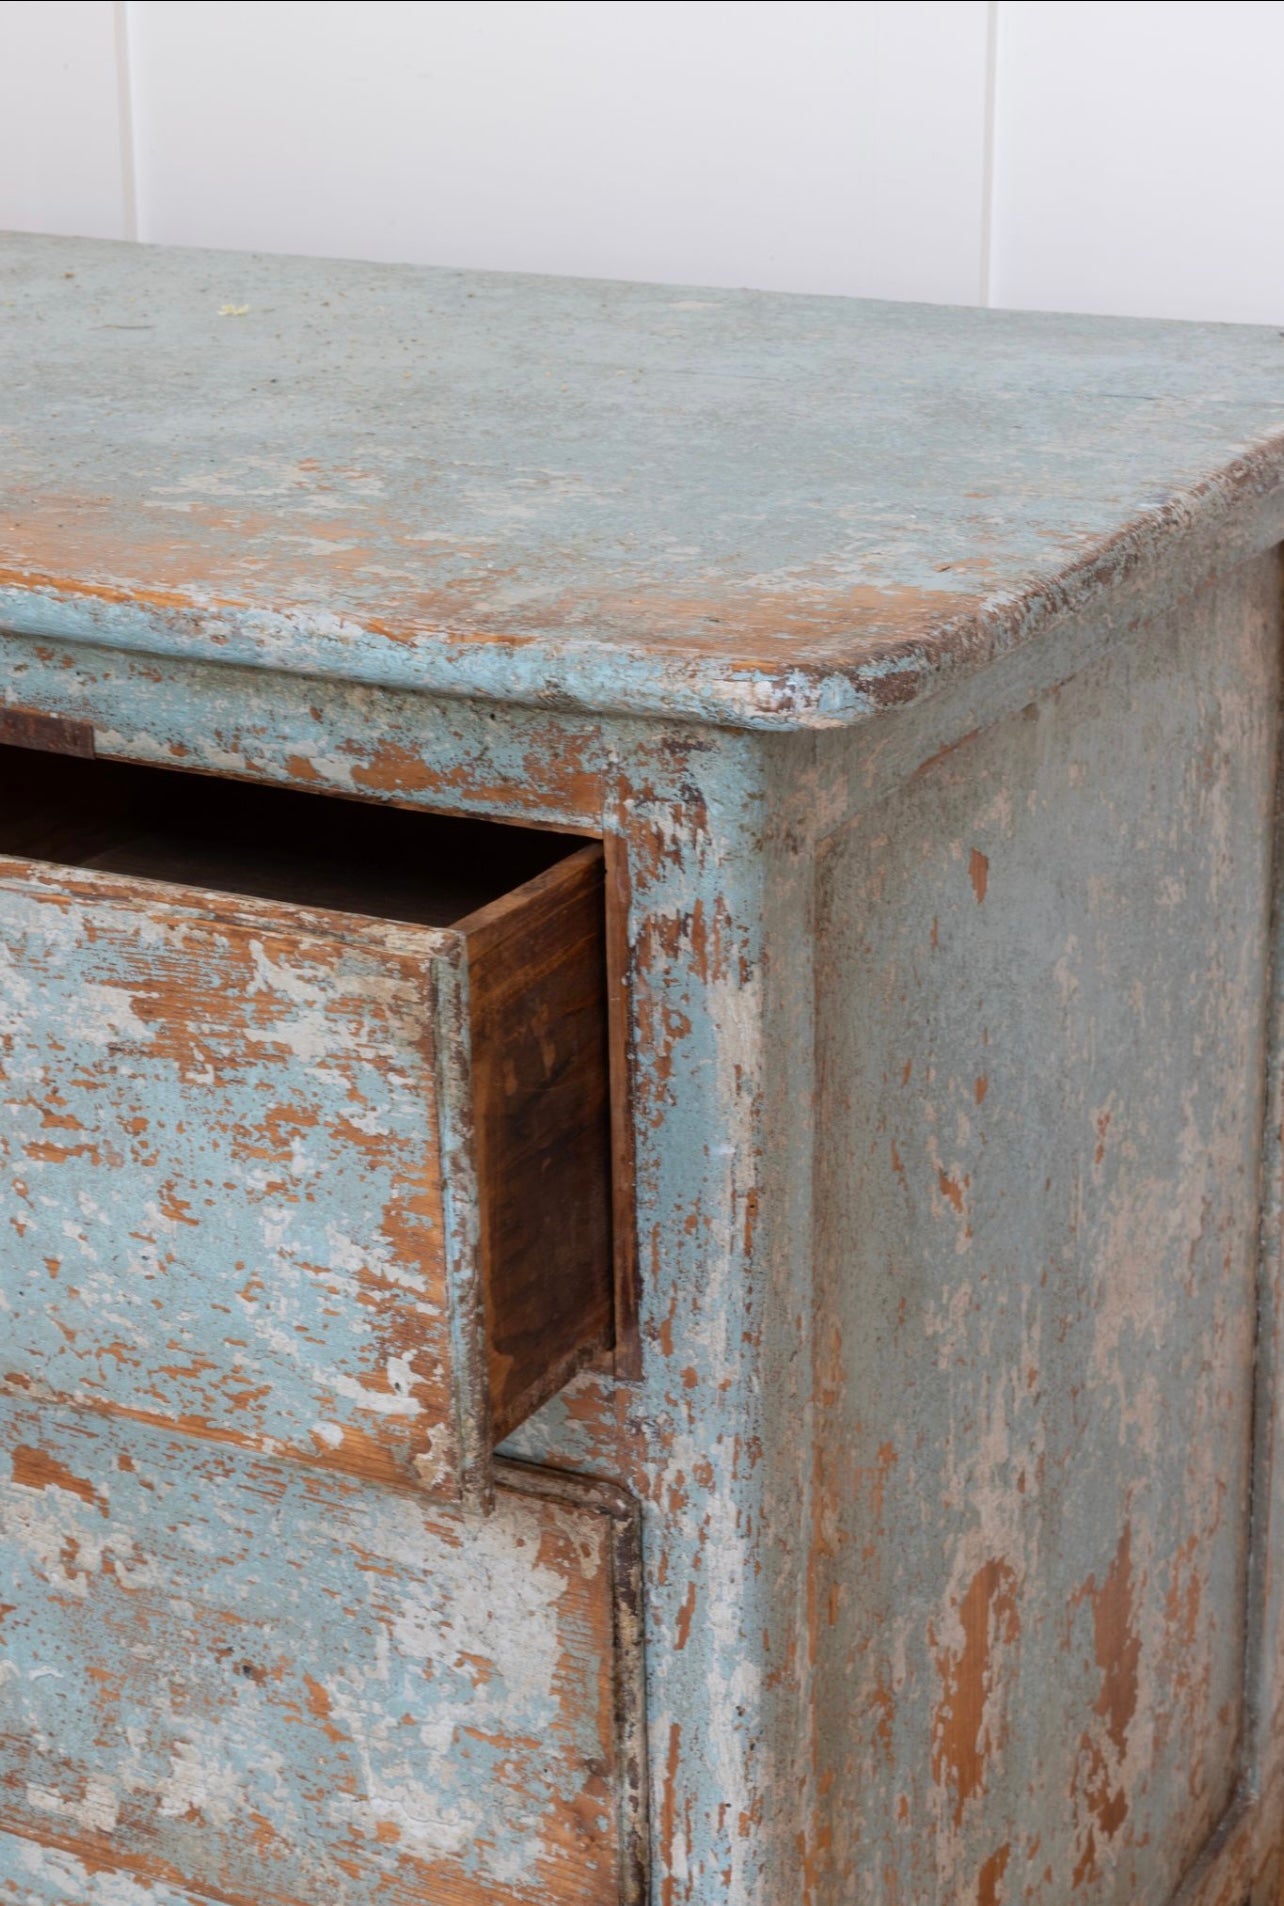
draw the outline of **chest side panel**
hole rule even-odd
[[[821,1094],[817,1322],[816,1744],[833,1900],[1164,1906],[1231,1799],[1241,1740],[1270,838],[1276,723],[1280,577],[1274,559],[1239,573],[1037,703],[946,752],[826,845],[820,862],[817,1063]]]

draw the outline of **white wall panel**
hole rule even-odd
[[[1000,10],[997,58],[993,294],[996,303],[1025,307],[1284,323],[1284,5],[1272,0],[1005,0]]]
[[[1284,322],[1284,0],[759,0],[120,0],[0,0],[0,226],[121,236],[132,231],[131,162],[139,182],[139,235],[151,239],[511,268],[1149,314]]]
[[[116,238],[130,236],[127,143],[121,123],[128,110],[118,61],[117,8],[108,0],[0,0],[0,227]]]
[[[141,0],[130,8],[141,232],[145,238],[488,267],[975,301],[981,285],[987,12],[983,0],[467,0]]]

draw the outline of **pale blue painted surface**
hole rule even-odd
[[[0,1483],[0,1576],[9,1599],[0,1658],[0,1784],[8,1824],[27,1834],[61,1840],[161,1883],[149,1900],[167,1902],[174,1878],[222,1900],[417,1906],[491,1897],[507,1906],[542,1906],[550,1895],[584,1906],[616,1898],[612,1773],[612,1596],[610,1523],[601,1515],[500,1490],[494,1515],[470,1518],[406,1490],[376,1487],[98,1416],[0,1405],[6,1460]],[[9,1845],[9,1870],[31,1868]]]
[[[1279,483],[1284,461],[1284,340],[1276,330],[1008,313],[177,251],[13,236],[0,246],[0,386],[6,391],[0,549],[0,616],[25,631],[510,702],[675,714],[769,726],[841,724],[913,697],[957,660],[982,661],[1091,597],[1106,579]]]
[[[1281,627],[1279,560],[1266,559],[1135,632],[1128,647],[946,752],[826,841],[818,858],[818,1320],[828,1401],[819,1486],[817,1586],[819,1664],[815,1715],[832,1896],[850,1906],[943,1900],[1166,1906],[1229,1806],[1244,1767],[1246,1602],[1261,1156]]]
[[[7,1239],[0,1299],[7,1353],[1,1383],[202,1429],[221,1428],[260,1447],[404,1475],[452,1497],[475,1465],[466,1381],[483,1357],[454,1283],[445,1234],[474,1208],[474,1187],[443,1167],[435,1050],[460,1044],[460,1028],[437,1019],[434,970],[452,959],[451,934],[225,900],[152,882],[0,861],[1,1218]],[[448,1178],[465,1213],[448,1212],[441,1187]]]
[[[90,720],[104,751],[507,817],[600,828],[628,844],[642,1312],[642,1377],[585,1376],[517,1437],[520,1453],[626,1482],[644,1504],[654,1906],[850,1906],[854,1888],[880,1906],[999,1905],[1008,1820],[1025,1830],[1012,1872],[1069,1802],[996,1760],[952,1827],[961,1781],[941,1743],[968,1655],[962,1609],[976,1542],[1021,1521],[976,1401],[1015,1341],[1009,1314],[968,1340],[951,1201],[927,1173],[910,1226],[891,1186],[878,1238],[865,1236],[855,1166],[822,1154],[815,1112],[823,1081],[830,1126],[881,1116],[900,1076],[826,1079],[823,1070],[905,1002],[853,947],[863,906],[914,977],[939,888],[977,933],[968,841],[901,834],[896,788],[975,723],[955,675],[1045,627],[1050,655],[1036,696],[1002,659],[989,676],[1013,717],[1093,654],[1119,651],[1101,706],[1083,705],[1074,768],[1142,804],[1147,765],[1128,754],[1138,616],[1190,625],[1192,583],[1279,537],[1284,343],[1276,334],[515,280],[18,241],[14,300],[14,483],[0,527],[7,567],[4,699]],[[1103,1739],[1086,1665],[1111,1558],[1083,1520],[1064,1524],[1056,1570],[1032,1546],[1018,1588],[1047,1647],[1074,1636],[1074,1671],[1048,1670],[1047,1704],[1086,1687],[1091,1744]],[[1141,848],[1099,817],[1082,849],[1124,893],[1099,945],[1103,1024],[1132,949],[1127,883],[1170,873],[1162,812]],[[864,1302],[853,1235],[865,1252],[913,1249],[922,1308],[897,1373],[877,1361],[883,1281]],[[885,1558],[937,1542],[944,1554],[893,1583],[912,1686],[863,1681]],[[856,894],[831,846],[876,785],[886,795],[887,858],[906,874]],[[1261,924],[1266,816],[1244,804],[1217,851],[1241,918]],[[1225,1056],[1158,1029],[1150,1091],[1160,1109],[1212,1090]],[[1243,1252],[1220,1364],[1216,1437],[1245,1420]],[[1144,1791],[1134,1730],[1126,1776],[1137,1833],[1193,1818],[1185,1791]],[[986,1753],[1002,1754],[1008,1615],[987,1601],[981,1681],[996,1662]],[[1049,950],[1018,903],[996,960],[1013,996]],[[1251,584],[1232,580],[1213,644],[1279,607],[1265,562]],[[1184,774],[1212,838],[1229,772],[1194,746]],[[917,1413],[891,1492],[879,1482],[876,1420]],[[1031,792],[1016,751],[984,825],[1001,841]],[[938,1297],[974,1365],[940,1404]],[[1120,1900],[1133,1875],[1107,1847],[1075,1906]],[[1208,1577],[1226,1600],[1248,1526],[1239,1499]],[[1134,1332],[1122,1328],[1101,1380],[1124,1388],[1147,1374]],[[1187,1502],[1182,1452],[1157,1451],[1153,1501]],[[849,722],[905,704],[905,714],[829,736],[725,732]],[[1008,1144],[997,1199],[1027,1197],[1030,1159]],[[1022,1052],[1012,1078],[1057,1085],[1056,1049]],[[1219,1688],[1238,1657],[1238,1607],[1220,1608]],[[1046,1271],[1011,1247],[1001,1268],[1028,1300]],[[1267,780],[1262,726],[1243,721],[1244,772]],[[946,1176],[980,1121],[952,1103]],[[1240,699],[1275,706],[1263,644]],[[928,991],[925,1045],[963,1035]],[[1221,1166],[1251,1177],[1251,1138],[1237,1125]],[[898,1807],[911,1794],[936,1835],[910,1838]],[[1193,714],[1162,732],[1175,748],[1203,734]],[[1067,1177],[1088,1169],[1080,1134],[1068,1135]],[[1031,864],[1056,840],[1028,823]],[[892,1892],[917,1859],[921,1893]],[[1160,1839],[1144,1884],[1166,1881]],[[1070,1352],[1048,1380],[1074,1388]],[[1062,1579],[1090,1599],[1055,1605]],[[876,1530],[877,1489],[897,1514]],[[832,932],[817,958],[817,906]]]
[[[0,1898],[9,1906],[197,1906],[197,1895],[163,1883],[143,1883],[118,1870],[86,1864],[74,1854],[15,1835],[0,1832]]]

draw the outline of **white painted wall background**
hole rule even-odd
[[[1284,0],[115,0],[0,0],[0,226],[219,246],[264,248],[459,265],[1284,324]]]

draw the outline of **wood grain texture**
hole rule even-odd
[[[66,1849],[0,1830],[0,1900],[7,1906],[205,1906],[199,1897],[188,1889],[160,1882],[143,1880],[92,1859],[88,1862]]]
[[[13,706],[0,708],[0,744],[38,749],[92,759],[95,753],[93,727],[56,714]]]
[[[54,379],[116,394],[127,422],[110,453],[63,415],[57,461],[124,473],[63,505],[46,495],[12,535],[21,569],[0,641],[3,699],[92,723],[100,752],[619,835],[628,855],[628,1010],[639,1243],[637,1376],[586,1369],[507,1439],[505,1455],[626,1481],[645,1514],[646,1752],[654,1800],[655,1906],[1174,1906],[1272,1906],[1282,1793],[1278,1258],[1280,1054],[1266,1002],[1270,805],[1279,649],[1280,452],[1277,337],[751,300],[674,312],[662,292],[431,279],[468,375],[451,383],[414,327],[359,440],[345,422],[346,376],[374,322],[300,264],[279,347],[306,361],[300,383],[249,399],[246,368],[279,348],[201,323],[207,261],[131,259],[132,288],[166,311],[171,267],[188,287],[172,333],[142,338],[151,363],[201,367],[176,419],[172,380],[139,396],[130,336],[47,324],[53,347],[13,406],[34,416]],[[1272,1048],[1261,1274],[1256,1240],[1263,1054]],[[54,1495],[53,1470],[29,1438],[19,1488]],[[214,424],[221,463],[207,488],[197,453]],[[614,376],[621,339],[643,360],[636,383]],[[466,973],[438,967],[462,1024]],[[91,285],[101,308],[125,293],[111,269]],[[836,719],[842,734],[749,733]],[[893,605],[853,592],[891,584],[913,592]],[[491,400],[522,386],[539,416]],[[391,297],[415,312],[427,278]],[[564,391],[536,377],[571,360]]]
[[[612,1326],[611,1179],[602,849],[595,844],[562,861],[526,886],[458,924],[467,948],[472,1085],[491,1403],[496,1439],[504,1437],[593,1355],[610,1344]]]
[[[637,1671],[618,1643],[616,1537],[631,1515],[616,1491],[610,1514],[568,1480],[530,1495],[510,1470],[489,1519],[431,1505],[421,1496],[87,1414],[6,1404],[0,1412],[0,1541],[6,1608],[0,1631],[0,1825],[49,1851],[0,1840],[0,1899],[54,1901],[81,1869],[96,1876],[75,1906],[186,1902],[188,1891],[229,1906],[635,1906],[639,1877],[622,1878],[622,1852],[636,1853],[637,1832],[622,1803],[617,1725],[621,1680]]]

